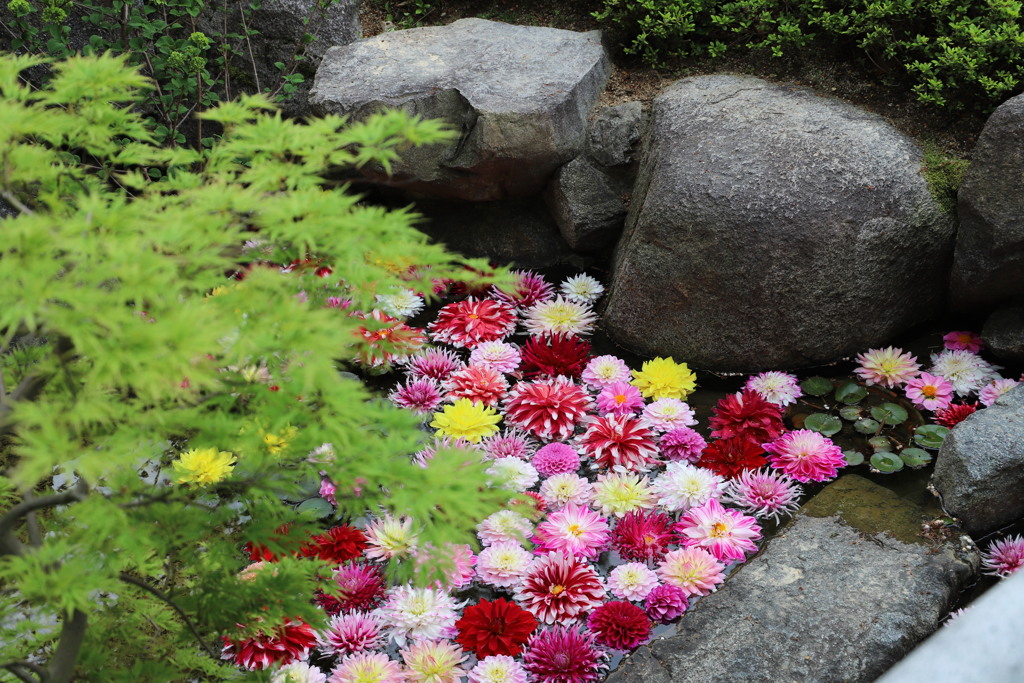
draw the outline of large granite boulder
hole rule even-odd
[[[914,143],[879,117],[802,88],[772,84],[750,76],[714,75],[677,81],[654,100],[652,121],[624,233],[617,247],[605,318],[606,330],[622,345],[645,354],[671,355],[698,368],[744,372],[770,368],[792,368],[826,362],[888,341],[893,335],[935,314],[942,303],[955,226],[934,200],[920,171],[923,156]]]
[[[958,211],[960,223],[950,284],[951,305],[962,310],[991,309],[1001,303],[1024,304],[1024,95],[1017,95],[997,108],[986,123],[973,150],[971,163],[958,194]]]
[[[829,485],[798,513],[794,521],[768,542],[762,552],[737,571],[717,592],[701,599],[679,622],[676,633],[637,650],[607,679],[608,683],[760,683],[765,681],[870,683],[934,630],[963,585],[978,572],[978,554],[968,538],[952,538],[936,544],[921,537],[922,508],[863,478],[849,474]]]
[[[950,431],[937,455],[931,483],[940,495],[944,509],[960,520],[963,527],[973,535],[982,535],[1019,520],[1024,514],[1024,439],[1024,385],[1018,385],[1002,396],[992,405],[973,414]]]
[[[541,192],[555,169],[579,155],[586,145],[586,119],[611,70],[597,31],[582,33],[543,27],[516,26],[474,18],[459,20],[447,26],[427,27],[391,32],[328,51],[317,73],[311,95],[312,110],[319,114],[341,114],[360,118],[384,107],[399,107],[426,118],[443,118],[459,135],[450,143],[417,148],[404,152],[390,179],[379,176],[380,180],[423,195],[476,201],[523,197]]]

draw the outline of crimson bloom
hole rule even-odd
[[[643,562],[649,560],[660,560],[666,552],[668,546],[674,539],[671,518],[663,512],[651,511],[633,511],[627,513],[620,519],[613,532],[612,544],[622,558],[629,561]]]
[[[505,407],[506,424],[518,427],[540,438],[548,440],[564,440],[572,436],[577,425],[592,407],[592,400],[584,390],[565,377],[558,377],[553,379],[533,382],[520,382],[511,391]]]
[[[707,445],[697,463],[699,467],[706,468],[727,479],[733,479],[747,469],[759,469],[767,464],[763,448],[742,436],[735,436],[716,440]]]
[[[363,531],[345,524],[330,529],[326,533],[312,536],[310,543],[302,547],[300,554],[305,557],[317,557],[321,560],[335,564],[342,564],[361,556],[367,545],[367,541]]]
[[[571,622],[601,603],[606,593],[600,578],[591,563],[567,553],[552,552],[534,560],[520,584],[515,589],[515,599],[543,623]]]
[[[471,348],[484,342],[501,340],[514,332],[517,320],[514,308],[509,304],[491,299],[477,299],[470,297],[464,300],[446,305],[440,310],[436,319],[428,327],[434,341],[444,342],[454,346]]]
[[[976,411],[979,405],[975,402],[969,403],[965,402],[960,404],[956,403],[952,403],[946,408],[935,413],[934,419],[937,424],[950,428],[954,427]]]
[[[369,611],[378,606],[383,599],[387,587],[380,567],[376,565],[351,564],[340,567],[334,574],[334,580],[337,586],[336,595],[331,595],[318,590],[314,599],[330,615],[351,611]]]
[[[514,603],[498,597],[495,601],[480,600],[477,604],[466,607],[462,617],[454,624],[458,632],[456,640],[465,649],[472,652],[480,659],[494,655],[517,656],[538,626],[537,620],[529,613]]]
[[[522,363],[520,369],[525,378],[562,375],[578,379],[581,375],[590,358],[591,344],[577,336],[559,333],[531,336],[521,348]]]
[[[611,601],[600,606],[592,612],[588,619],[588,626],[595,635],[597,642],[611,648],[619,650],[632,650],[647,640],[651,632],[651,621],[641,608],[626,601]]]
[[[725,438],[741,436],[756,443],[761,443],[773,440],[784,432],[781,407],[768,401],[754,390],[744,390],[725,397],[717,403],[708,424],[712,429],[711,436],[715,438]]]
[[[310,626],[300,620],[287,620],[284,624],[269,635],[262,631],[249,638],[233,639],[226,636],[221,637],[224,643],[221,658],[234,661],[237,665],[249,670],[263,670],[275,665],[283,666],[307,657],[311,648],[317,643],[316,634]]]

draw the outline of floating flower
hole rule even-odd
[[[423,298],[411,289],[401,289],[398,291],[390,294],[382,295],[376,295],[375,298],[380,306],[387,314],[400,318],[408,318],[413,316],[423,310],[425,304]]]
[[[514,344],[497,341],[484,342],[474,347],[470,353],[469,364],[491,368],[504,374],[510,374],[516,372],[521,362],[521,354],[519,348]]]
[[[496,655],[514,656],[519,654],[539,624],[532,615],[514,603],[498,597],[495,601],[482,600],[466,608],[462,616],[455,625],[458,630],[456,640],[460,645],[480,658]]]
[[[360,557],[367,546],[367,539],[362,531],[354,527],[343,524],[332,528],[323,534],[312,536],[309,543],[302,547],[300,554],[305,557],[317,557],[323,561],[338,565]]]
[[[534,528],[530,521],[521,515],[511,510],[502,510],[492,514],[483,520],[477,527],[477,534],[482,544],[486,546],[501,542],[511,541],[520,544],[526,541],[532,533]]]
[[[399,385],[387,395],[389,400],[397,406],[422,415],[433,412],[441,404],[443,399],[440,386],[435,380],[424,377],[420,378],[410,377],[404,383]]]
[[[788,373],[776,371],[766,371],[750,377],[746,383],[744,389],[753,391],[769,402],[782,406],[793,404],[802,395],[797,376]]]
[[[674,539],[671,518],[662,511],[633,511],[625,514],[613,529],[612,545],[623,559],[641,562],[661,559],[664,555],[668,546]]]
[[[319,646],[326,653],[332,655],[344,655],[382,648],[386,643],[387,639],[383,631],[384,623],[380,615],[358,611],[333,616],[325,629],[318,637]]]
[[[940,376],[923,372],[914,378],[908,381],[905,387],[906,396],[916,407],[934,411],[942,410],[948,406],[952,400],[953,388],[950,383]]]
[[[606,415],[592,418],[585,433],[578,438],[577,442],[583,451],[584,455],[593,459],[597,467],[633,471],[647,471],[657,462],[658,452],[653,431],[640,419],[628,416]]]
[[[583,274],[579,274],[566,279],[560,286],[560,291],[568,300],[586,304],[592,304],[598,300],[604,291],[603,285],[596,279],[590,276]]]
[[[406,665],[406,682],[411,683],[458,683],[468,673],[460,665],[464,663],[466,658],[461,648],[446,641],[421,640],[412,643],[409,647],[399,651]]]
[[[883,349],[871,349],[865,353],[859,354],[856,358],[859,364],[855,372],[868,386],[878,384],[892,389],[903,385],[918,374],[920,367],[915,356],[890,346]]]
[[[950,350],[965,350],[973,353],[977,353],[985,348],[984,342],[978,334],[968,331],[954,331],[948,333],[943,336],[944,348]]]
[[[652,398],[656,400],[664,398],[675,398],[683,400],[696,388],[696,378],[694,374],[688,367],[686,363],[676,363],[672,357],[665,358],[660,357],[644,362],[640,372],[634,373],[633,384],[638,387],[645,398]]]
[[[526,332],[531,335],[552,334],[560,333],[569,335],[582,336],[591,333],[593,326],[597,320],[597,316],[588,305],[566,299],[559,295],[556,299],[539,302],[525,311],[523,323]]]
[[[982,566],[984,573],[1005,578],[1021,569],[1024,564],[1024,536],[1016,535],[994,541],[982,555]]]
[[[493,461],[486,471],[489,478],[488,484],[496,488],[503,488],[520,493],[532,487],[540,479],[537,470],[529,463],[514,457],[504,457]]]
[[[717,403],[708,424],[712,429],[711,436],[718,439],[734,437],[742,437],[756,443],[772,440],[782,434],[785,429],[782,419],[782,412],[779,406],[764,399],[756,391],[744,390],[725,397]]]
[[[649,618],[663,624],[667,624],[679,617],[687,610],[689,605],[686,591],[675,585],[669,584],[661,584],[652,589],[644,600],[644,609]]]
[[[184,452],[171,464],[176,474],[175,481],[180,484],[188,484],[196,487],[212,485],[220,482],[230,476],[237,460],[232,453],[225,451],[219,451],[215,448],[197,448]]]
[[[592,404],[590,397],[579,387],[567,378],[560,377],[550,380],[518,383],[511,391],[505,407],[505,418],[508,424],[519,427],[540,438],[548,440],[566,440],[573,434],[576,426],[586,415]]]
[[[523,376],[529,378],[556,376],[560,375],[578,379],[590,357],[591,347],[590,343],[575,336],[558,333],[530,337],[521,349],[522,364],[520,370]]]
[[[305,662],[293,662],[277,670],[270,679],[270,683],[327,683],[327,677],[320,669]]]
[[[745,560],[746,554],[757,552],[757,545],[753,542],[761,537],[761,529],[753,517],[746,516],[735,510],[725,508],[714,498],[701,506],[692,508],[684,514],[674,528],[685,547],[700,547],[707,550],[718,559],[724,562]]]
[[[644,407],[644,401],[639,389],[624,381],[619,381],[604,387],[597,396],[596,405],[599,413],[619,416],[626,415],[632,415]]]
[[[772,442],[763,444],[763,448],[769,453],[768,457],[772,465],[795,479],[802,482],[830,480],[838,475],[838,468],[846,466],[846,462],[841,449],[825,436],[810,430],[802,429],[787,433]]]
[[[468,544],[444,544],[444,551],[438,551],[429,544],[423,548],[417,551],[415,559],[418,567],[433,559],[437,559],[443,572],[443,578],[434,582],[433,588],[450,590],[464,588],[472,581],[475,573],[474,568],[477,558]]]
[[[684,462],[672,462],[667,465],[665,471],[653,481],[652,490],[658,498],[658,505],[670,512],[683,511],[703,505],[710,500],[720,498],[726,486],[725,480],[713,471]]]
[[[457,618],[456,612],[461,605],[455,602],[447,591],[431,588],[416,588],[409,586],[396,586],[389,591],[385,602],[376,612],[387,623],[389,635],[399,647],[403,647],[408,639],[414,640],[448,638],[454,635],[454,625]]]
[[[724,582],[725,565],[705,549],[698,547],[687,547],[668,552],[658,566],[657,571],[663,582],[679,587],[688,595],[706,595],[714,591],[718,585]]]
[[[541,475],[547,477],[563,473],[575,472],[580,467],[580,457],[574,449],[566,444],[555,442],[540,448],[531,460],[532,464]]]
[[[1019,384],[1018,381],[1010,379],[996,379],[984,386],[979,393],[979,398],[982,404],[986,406],[991,406],[997,401],[999,397],[1006,393],[1011,389]]]
[[[308,657],[310,650],[316,643],[316,635],[309,625],[299,620],[286,620],[284,624],[269,634],[261,630],[254,636],[238,639],[232,639],[226,636],[221,637],[224,643],[221,657],[226,660],[233,660],[235,664],[248,670],[264,670],[274,665],[285,665],[298,660],[304,660]]]
[[[380,560],[409,556],[414,552],[418,542],[418,537],[413,528],[413,520],[409,517],[396,518],[387,513],[384,517],[376,518],[368,524],[364,532],[369,545],[365,553],[368,558]]]
[[[546,503],[553,508],[558,508],[570,503],[581,505],[588,505],[593,499],[594,491],[590,482],[574,473],[563,473],[553,475],[541,483],[540,494]]]
[[[496,655],[483,658],[468,674],[470,683],[528,683],[528,675],[522,664],[510,656],[502,655]]]
[[[316,601],[330,614],[353,611],[368,611],[377,607],[384,597],[386,586],[384,577],[380,568],[375,565],[352,564],[343,566],[335,571],[333,577],[336,587],[336,596],[320,593]]]
[[[697,463],[701,467],[708,469],[728,479],[732,479],[746,470],[757,469],[767,464],[762,447],[742,436],[734,436],[730,438],[721,438],[707,445]]]
[[[760,519],[773,519],[777,522],[784,516],[793,514],[799,506],[799,501],[803,492],[801,487],[788,476],[769,468],[757,470],[746,470],[730,481],[724,499]]]
[[[535,677],[536,683],[588,683],[599,680],[607,669],[606,655],[595,646],[595,635],[578,626],[557,626],[537,632],[528,644],[524,659],[524,668]]]
[[[588,363],[581,376],[582,381],[592,387],[607,387],[616,382],[629,382],[632,377],[631,371],[624,360],[612,355],[603,355],[594,358]]]
[[[446,305],[439,312],[436,320],[427,326],[434,341],[447,343],[453,346],[472,348],[481,343],[501,340],[514,332],[516,323],[515,309],[507,303],[491,299],[477,299],[470,297],[464,300]]]
[[[437,437],[463,438],[472,443],[478,443],[482,438],[490,436],[498,432],[497,423],[501,421],[501,416],[497,414],[495,409],[481,403],[476,403],[466,398],[459,398],[454,404],[445,406],[442,412],[434,413],[434,419],[429,425],[437,429]]]
[[[477,559],[477,575],[480,582],[501,588],[510,588],[518,583],[533,559],[533,555],[514,541],[500,541],[492,544],[481,551]]]
[[[971,393],[978,392],[990,381],[999,378],[996,367],[990,364],[979,356],[966,350],[947,350],[931,356],[932,364],[930,371],[945,378],[952,386],[955,393],[959,396],[966,396]]]
[[[606,519],[588,508],[569,503],[561,510],[551,513],[546,520],[538,524],[533,540],[538,546],[537,552],[563,551],[576,556],[594,559],[606,546],[610,539],[609,528]]]
[[[453,449],[475,451],[480,452],[481,448],[480,444],[471,443],[463,438],[457,438],[453,439],[448,437],[440,438],[435,438],[434,442],[425,446],[425,447],[413,455],[412,460],[419,467],[426,468],[436,455],[438,451]]]
[[[693,463],[698,462],[707,443],[701,435],[690,427],[679,427],[669,431],[662,435],[658,443],[659,448],[664,459],[671,461],[687,461]]]
[[[350,655],[343,658],[332,672],[327,683],[403,683],[408,679],[400,664],[392,660],[385,654],[373,652]]]
[[[531,271],[511,271],[514,281],[512,291],[510,292],[496,286],[492,288],[492,296],[521,310],[529,308],[540,302],[550,300],[554,295],[554,287],[542,276]]]
[[[616,566],[610,573],[608,579],[608,588],[613,595],[626,600],[639,601],[644,600],[649,593],[658,585],[658,576],[647,565],[639,562],[632,562]]]
[[[443,349],[428,349],[406,360],[405,364],[409,378],[425,378],[434,380],[440,383],[445,381],[456,371],[464,367],[465,363],[452,351]]]
[[[459,399],[469,399],[473,404],[477,403],[492,407],[497,406],[500,400],[504,398],[508,390],[508,383],[504,376],[496,370],[488,367],[470,365],[453,373],[443,385],[446,400],[455,401]]]
[[[645,421],[655,430],[659,432],[665,432],[676,428],[690,426],[697,424],[693,410],[683,401],[673,398],[663,398],[648,404],[643,410],[642,415]]]
[[[656,496],[647,477],[632,473],[611,472],[598,476],[594,486],[594,505],[607,515],[611,514],[620,517],[631,511],[654,508],[656,504]]]
[[[515,599],[519,602],[540,621],[547,624],[558,622],[568,623],[573,621],[601,603],[606,592],[599,576],[591,564],[584,559],[560,552],[552,552],[534,560],[521,582],[515,587]]]
[[[622,650],[632,650],[647,641],[651,633],[651,622],[642,609],[628,602],[622,601],[611,601],[599,606],[590,614],[587,623],[597,642],[613,649]]]
[[[934,417],[935,422],[940,425],[950,428],[961,422],[977,410],[977,403],[965,403],[960,404],[952,403],[945,409],[937,412]]]
[[[514,457],[525,460],[530,459],[537,449],[537,442],[524,432],[513,428],[487,438],[482,441],[482,447],[486,459],[496,459],[504,457]]]
[[[412,327],[378,309],[374,309],[369,315],[359,312],[351,312],[349,316],[366,321],[355,333],[363,343],[354,360],[370,367],[377,367],[391,363],[402,363],[422,348],[427,340],[421,329]]]

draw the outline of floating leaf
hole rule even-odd
[[[323,498],[317,497],[307,499],[298,505],[296,509],[300,514],[307,514],[316,519],[325,519],[333,515],[335,511],[330,502]]]
[[[900,424],[907,420],[909,416],[906,410],[902,407],[893,403],[885,403],[871,409],[871,414],[874,419],[881,423],[895,426]]]
[[[932,456],[928,451],[918,448],[904,448],[899,454],[904,463],[909,467],[917,469],[925,466],[932,460]]]
[[[800,387],[804,394],[815,396],[823,396],[831,391],[833,386],[829,379],[819,376],[815,376],[807,379],[800,383]]]
[[[885,452],[892,451],[893,443],[888,437],[882,436],[875,436],[868,440],[868,442],[876,452]]]
[[[880,423],[873,419],[869,418],[864,418],[854,423],[854,429],[861,434],[875,434],[879,429]]]
[[[855,466],[864,463],[865,459],[864,454],[856,450],[849,450],[842,451],[848,466]]]
[[[804,422],[804,427],[827,436],[831,436],[842,430],[842,423],[838,418],[833,415],[822,413],[815,413],[808,416]]]
[[[861,407],[853,406],[845,406],[839,410],[839,413],[842,418],[851,421],[857,421],[862,415]]]
[[[876,470],[883,473],[891,473],[896,472],[902,469],[904,465],[903,461],[899,456],[889,452],[880,452],[874,454],[870,460],[871,466]]]
[[[852,380],[845,380],[836,388],[835,397],[838,401],[848,404],[856,404],[863,400],[868,394],[868,390],[863,386]]]
[[[938,449],[942,444],[949,432],[949,428],[939,425],[922,425],[915,430],[914,439],[917,444],[925,448],[932,449]]]

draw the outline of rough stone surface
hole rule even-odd
[[[598,164],[609,167],[619,166],[629,164],[637,159],[641,124],[643,114],[640,102],[631,101],[617,105],[602,107],[596,110],[591,120],[588,133],[587,150],[590,157]]]
[[[911,533],[921,522],[921,508],[862,478],[848,474],[826,488],[784,529],[717,592],[700,600],[680,621],[676,634],[641,648],[608,678],[608,683],[766,682],[869,682],[875,679],[934,629],[958,590],[977,571],[978,557],[973,545],[961,546],[959,541],[933,547]],[[900,541],[885,530],[893,528],[912,543]]]
[[[392,182],[413,193],[469,200],[491,200],[522,197],[540,193],[558,167],[579,155],[586,145],[586,119],[611,70],[597,31],[582,33],[543,27],[516,26],[474,18],[459,20],[447,26],[427,27],[391,32],[328,51],[317,73],[310,98],[314,112],[340,114],[361,118],[383,107],[400,107],[424,117],[445,119],[460,135],[455,142],[408,150],[394,169]]]
[[[991,309],[1002,303],[1024,304],[1024,150],[1024,94],[1007,101],[995,110],[986,123],[972,152],[972,161],[958,194],[958,211],[960,223],[950,284],[950,301],[953,306],[962,310]]]
[[[677,81],[654,100],[653,117],[623,236],[618,245],[605,315],[606,330],[622,345],[648,355],[671,355],[697,368],[743,372],[800,367],[828,361],[887,342],[893,335],[937,313],[941,304],[953,242],[954,222],[937,206],[920,172],[922,155],[914,143],[877,116],[799,87],[777,85],[747,76],[715,75]]]
[[[583,157],[579,157],[559,169],[544,194],[544,198],[566,242],[575,250],[588,252],[601,250],[613,244],[621,232],[626,209],[620,195],[602,172],[597,169]]]
[[[1024,308],[1005,308],[995,311],[986,321],[982,330],[982,337],[989,351],[998,360],[1005,363],[1024,364]]]
[[[937,454],[932,483],[940,495],[944,509],[950,514],[960,519],[963,527],[973,535],[983,535],[1020,519],[1024,514],[1024,442],[1024,385],[1019,385],[1003,395],[991,406],[973,414],[953,428]]]

